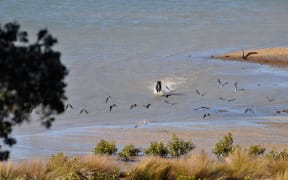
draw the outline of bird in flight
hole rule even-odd
[[[171,105],[172,106],[178,104],[176,103],[171,103],[167,100],[165,100],[165,103]]]
[[[275,100],[274,99],[274,98],[266,96],[266,100],[267,99],[269,103]]]
[[[111,98],[111,96],[108,96],[106,99],[106,105],[108,102]]]
[[[206,113],[203,115],[203,119],[204,119],[209,116],[211,116],[211,114],[210,113]]]
[[[141,105],[147,109],[152,105],[150,104],[146,104],[148,105]]]
[[[137,104],[132,104],[130,107],[130,109],[134,109],[132,108],[137,107]]]
[[[161,96],[168,98],[170,96],[172,96],[172,94],[164,94]]]
[[[230,102],[237,100],[235,98],[231,99],[226,99],[222,97],[219,97],[220,100]]]
[[[217,81],[220,87],[222,88],[229,83],[227,82],[229,81],[225,81],[223,84],[220,79],[217,79]]]
[[[116,107],[118,105],[114,104],[112,105],[110,105],[109,109],[111,113],[113,107]]]
[[[254,114],[255,113],[252,109],[248,107],[249,108],[246,108],[244,112],[245,114],[249,112],[252,112]]]
[[[88,111],[85,109],[81,109],[80,114],[84,113],[88,114]]]
[[[73,109],[73,106],[70,104],[66,104],[65,109],[67,110],[69,108]]]
[[[203,96],[207,94],[207,92],[199,93],[201,92],[197,89],[195,89],[196,93],[200,96]]]
[[[160,93],[162,89],[162,85],[161,81],[157,81],[156,86],[155,88],[157,93]]]
[[[195,110],[199,110],[201,109],[204,110],[202,109],[206,110],[211,108],[203,106],[201,107],[193,109]]]
[[[234,82],[234,92],[240,91],[244,91],[246,89],[241,88],[243,89],[239,89],[238,87],[238,83],[236,82]]]

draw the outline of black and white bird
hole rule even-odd
[[[83,109],[80,110],[80,114],[84,113],[88,114],[88,111],[87,110],[83,108]]]
[[[130,110],[138,106],[136,105],[138,104],[133,104],[130,106]]]
[[[196,93],[200,96],[203,96],[207,94],[207,92],[199,93],[201,92],[197,89],[195,89]]]
[[[249,112],[252,112],[254,114],[255,113],[252,109],[248,107],[249,108],[246,108],[244,112],[245,114]]]
[[[207,110],[211,108],[203,106],[201,107],[196,108],[193,110]]]
[[[113,107],[114,107],[118,106],[116,104],[112,104],[113,105],[110,105],[109,109],[111,113]]]
[[[274,99],[274,98],[266,96],[266,100],[267,99],[269,103],[275,100]]]
[[[162,89],[162,85],[161,81],[157,81],[156,83],[156,87],[155,88],[157,93],[160,93]]]
[[[108,96],[106,99],[106,105],[108,102],[111,98],[111,96]]]
[[[202,118],[204,119],[209,116],[211,116],[211,114],[209,113],[205,113]]]
[[[148,105],[141,105],[147,109],[152,105],[150,104],[146,104]]]
[[[229,81],[225,81],[223,84],[220,79],[217,79],[217,81],[220,87],[222,88],[229,83],[227,82]]]
[[[173,95],[171,94],[163,94],[162,96],[166,98],[168,98]]]
[[[170,105],[173,106],[177,104],[178,103],[171,103],[167,100],[165,100],[165,103]]]
[[[228,99],[221,97],[218,98],[223,101],[231,102],[237,100],[235,98],[231,99]]]
[[[67,110],[69,108],[73,109],[73,106],[70,104],[66,104],[65,109]]]
[[[236,82],[234,82],[234,92],[241,91],[245,91],[245,89],[241,88],[243,89],[239,89],[238,87],[238,83]]]

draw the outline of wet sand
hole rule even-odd
[[[114,126],[90,126],[70,128],[63,130],[50,130],[45,132],[28,135],[18,138],[19,142],[16,146],[22,155],[23,159],[26,159],[23,157],[43,158],[47,158],[52,154],[58,152],[63,152],[70,156],[92,154],[93,149],[98,142],[103,139],[115,142],[119,151],[126,145],[133,144],[143,150],[153,141],[162,141],[167,143],[174,133],[179,137],[185,140],[192,140],[197,147],[194,151],[198,152],[202,150],[212,155],[212,150],[216,142],[218,142],[223,136],[229,132],[231,132],[233,136],[235,145],[239,145],[244,148],[257,144],[265,146],[268,151],[274,148],[279,149],[288,148],[287,140],[285,138],[288,134],[288,118],[284,117],[275,121],[259,122],[252,126],[248,125],[238,126],[232,125],[212,126],[187,124],[183,123],[183,127],[176,127],[172,124],[155,124],[152,122],[146,125],[142,125],[137,128],[130,126],[124,126],[120,127]],[[38,148],[37,152],[31,150],[26,148],[21,148],[27,146],[27,142],[33,148]],[[11,161],[19,161],[19,159],[13,159],[13,153]],[[47,141],[43,142],[44,137]],[[22,143],[26,143],[23,147]]]
[[[242,50],[233,52],[229,52],[222,55],[214,55],[210,58],[217,59],[236,61],[250,62],[262,64],[267,64],[280,67],[288,67],[288,48],[284,47],[285,48],[272,48],[254,49]],[[249,56],[248,53],[252,53]],[[243,55],[243,50],[244,52],[244,58]]]

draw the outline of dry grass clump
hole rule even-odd
[[[215,160],[208,156],[208,154],[203,151],[201,153],[195,154],[191,154],[191,155],[179,160],[177,163],[177,170],[178,178],[199,179],[203,179],[210,180],[219,178],[223,176],[224,172],[223,173],[224,166],[223,164],[216,160]]]
[[[104,155],[86,155],[88,156],[84,156],[80,157],[80,161],[81,161],[85,170],[86,177],[88,177],[96,179],[118,179],[120,175],[120,164],[112,156]]]
[[[250,155],[248,151],[246,150],[242,150],[239,148],[232,153],[227,156],[224,163],[225,169],[227,177],[234,179],[242,179],[246,178],[255,179],[264,179],[270,176],[270,171],[268,167],[270,160],[266,158],[258,156]]]
[[[163,179],[168,180],[172,180],[177,178],[176,172],[175,169],[175,164],[173,160],[163,158],[155,156],[153,157],[147,157],[142,160],[138,163],[136,165],[128,174],[128,175],[127,179],[136,180],[147,180],[151,179],[156,180],[161,180]]]

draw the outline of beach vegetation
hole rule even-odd
[[[137,157],[141,151],[140,149],[135,147],[133,144],[128,144],[130,145],[125,146],[122,151],[118,153],[118,157],[119,159],[125,161],[132,160],[136,159],[134,158]]]
[[[93,151],[95,155],[96,154],[105,154],[112,155],[112,154],[117,152],[116,144],[113,142],[107,141],[102,139],[96,146]]]
[[[51,179],[81,179],[82,175],[81,171],[83,166],[79,158],[75,157],[71,158],[67,157],[64,153],[56,153],[58,154],[53,154],[48,161],[46,169],[46,173],[48,178]]]
[[[233,145],[233,138],[231,133],[229,131],[228,134],[223,136],[223,139],[219,140],[215,145],[214,149],[211,151],[219,158],[224,157],[228,155],[228,154],[233,152],[234,151],[236,147],[234,146]]]
[[[179,138],[174,134],[173,134],[171,139],[169,141],[167,145],[167,147],[168,151],[171,156],[172,157],[177,158],[181,156],[182,155],[186,154],[195,148],[195,146],[192,140],[188,141],[185,141]]]
[[[248,151],[250,155],[258,155],[256,156],[260,155],[263,155],[266,149],[262,146],[260,145],[253,145],[249,147]]]
[[[287,149],[279,150],[274,149],[267,153],[263,152],[263,147],[258,145],[250,149],[257,149],[252,151],[248,148],[243,150],[240,146],[231,151],[221,158],[216,158],[208,154],[203,150],[197,153],[191,153],[180,158],[167,158],[159,156],[145,156],[136,160],[138,161],[124,162],[122,160],[127,161],[132,160],[139,155],[140,149],[136,148],[133,144],[124,147],[119,156],[120,161],[112,155],[107,154],[95,155],[90,155],[75,157],[69,157],[62,153],[53,154],[48,160],[36,161],[26,161],[14,164],[10,162],[4,163],[0,163],[0,179],[14,180],[15,179],[68,179],[91,179],[118,180],[122,179],[135,180],[151,179],[160,180],[164,179],[173,180],[197,180],[201,179],[205,180],[224,179],[243,179],[247,180],[258,179],[287,179],[288,175],[288,166]],[[152,142],[151,145],[165,147],[163,143]],[[173,142],[178,142],[183,141],[174,136]],[[231,140],[229,135],[226,141]],[[221,141],[225,141],[224,137]]]
[[[168,150],[165,144],[161,141],[159,142],[151,142],[149,147],[145,149],[145,154],[148,155],[158,156],[162,157],[166,157],[168,154]]]
[[[266,153],[266,157],[267,157],[274,160],[279,161],[279,160],[288,161],[288,153],[287,149],[283,149],[282,151],[278,151],[274,149],[272,149],[267,155]]]

